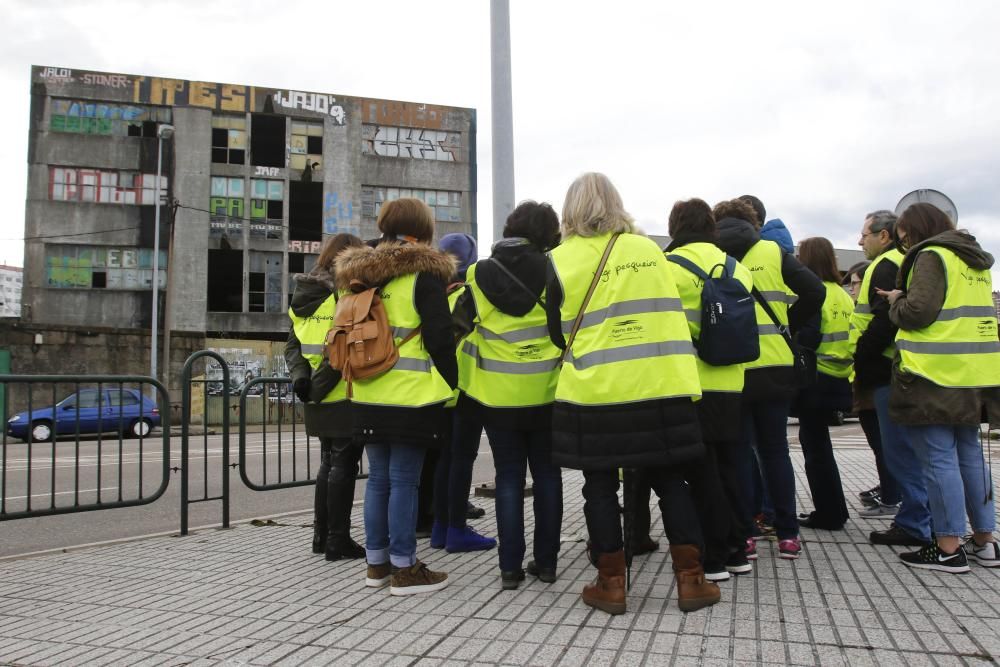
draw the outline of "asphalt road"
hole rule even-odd
[[[30,492],[28,486],[28,445],[9,439],[4,456],[0,460],[5,508],[8,513],[26,510],[29,496],[32,510],[97,502],[99,488],[102,503],[139,498],[139,472],[141,468],[143,497],[151,496],[163,480],[163,442],[158,432],[143,441],[141,467],[139,441],[110,438],[100,442],[100,467],[97,440],[80,440],[78,454],[74,439],[58,441],[54,467],[49,443],[31,445]],[[168,487],[163,495],[148,505],[5,521],[0,521],[0,558],[154,534],[179,533],[181,474],[170,470]],[[265,461],[268,484],[313,478],[319,461],[319,440],[305,438],[304,433],[297,433],[293,446],[291,431],[283,432],[279,457],[277,432],[247,434],[247,475],[253,483],[264,484]],[[313,486],[255,492],[242,483],[237,469],[230,469],[230,522],[312,511]],[[222,439],[220,435],[190,436],[190,499],[221,495],[222,463]],[[222,525],[222,505],[218,500],[189,505],[189,529]],[[484,435],[473,473],[474,484],[493,480],[492,456]],[[181,466],[181,439],[173,436],[170,445],[169,468]],[[231,437],[230,464],[238,463],[238,440],[235,432]],[[364,481],[358,480],[355,501],[363,499]],[[311,516],[294,517],[295,522],[311,523]],[[51,494],[54,470],[56,496]]]
[[[28,445],[8,439],[6,454],[0,461],[6,512],[25,510],[30,495],[32,508],[59,507],[96,502],[99,488],[102,503],[138,498],[141,468],[143,496],[153,494],[162,481],[163,441],[157,436],[143,441],[141,460],[138,440],[81,440],[77,456],[77,443],[68,439],[57,443],[54,469],[51,446],[45,443],[31,446],[31,491],[28,487]],[[153,503],[141,506],[5,521],[0,521],[0,558],[147,535],[178,533],[180,524],[180,473],[172,470],[166,492]],[[267,483],[277,482],[279,460],[282,481],[310,478],[318,464],[318,441],[297,433],[293,444],[291,432],[283,432],[279,457],[277,432],[247,434],[247,475],[254,483],[262,483],[266,461]],[[232,522],[294,514],[292,521],[309,524],[313,490],[311,486],[257,492],[243,485],[237,470],[230,469],[230,518]],[[191,470],[189,498],[218,496],[221,492],[222,440],[220,435],[191,436]],[[188,526],[192,529],[221,525],[221,502],[211,501],[190,505]],[[868,448],[858,422],[852,421],[843,426],[830,428],[836,447]],[[484,435],[473,473],[474,485],[493,480],[492,456]],[[175,436],[170,442],[169,467],[180,466],[181,439]],[[797,450],[797,427],[793,420],[788,429],[790,446]],[[231,464],[237,463],[237,436],[231,435]],[[355,499],[363,498],[364,482],[358,482]],[[56,496],[51,494],[54,470]]]

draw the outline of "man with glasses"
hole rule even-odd
[[[858,244],[872,262],[864,274],[851,324],[851,341],[855,348],[855,362],[856,386],[859,391],[871,394],[878,419],[882,451],[876,455],[880,486],[860,494],[862,502],[870,507],[859,514],[865,517],[896,516],[889,529],[871,532],[870,541],[874,544],[905,546],[923,546],[931,541],[931,528],[927,493],[922,471],[915,452],[898,425],[889,420],[888,407],[892,365],[896,352],[894,342],[897,329],[889,319],[889,304],[877,291],[895,289],[896,274],[904,256],[896,246],[893,232],[897,216],[890,211],[878,210],[866,216]]]

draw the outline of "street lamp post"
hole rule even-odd
[[[155,203],[152,275],[152,312],[150,366],[150,377],[157,379],[158,318],[158,293],[159,251],[161,195],[161,185],[163,140],[172,137],[175,127],[168,124],[159,124],[157,130],[158,146],[156,180],[155,187]]]

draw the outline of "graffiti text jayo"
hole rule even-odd
[[[343,106],[336,104],[336,98],[330,95],[290,91],[286,94],[279,91],[273,95],[274,102],[284,108],[311,111],[318,113],[327,114],[332,117],[336,124],[343,125],[346,118]]]

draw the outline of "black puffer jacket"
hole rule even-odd
[[[305,429],[310,436],[339,438],[350,437],[352,432],[350,405],[347,401],[332,403],[319,403],[336,385],[341,379],[340,373],[329,366],[325,358],[314,372],[308,361],[302,356],[301,343],[295,333],[294,328],[290,326],[284,356],[293,383],[302,378],[309,378],[311,382],[310,401],[304,405]],[[291,299],[291,309],[297,317],[310,317],[335,291],[335,278],[327,269],[317,266],[309,273],[296,275],[296,286]]]
[[[821,280],[791,255],[782,252],[781,279],[798,297],[796,301],[788,310],[789,327],[793,336],[805,322],[820,313],[826,292]],[[791,366],[779,366],[746,370],[743,396],[745,401],[776,400],[788,400],[797,392],[794,372]],[[758,242],[762,242],[758,231],[751,223],[733,218],[724,218],[718,222],[719,237],[715,245],[741,262],[749,250]]]
[[[419,337],[440,375],[453,389],[457,384],[457,364],[451,312],[446,294],[447,281],[456,273],[456,263],[453,257],[427,245],[383,241],[373,248],[367,246],[347,249],[336,259],[336,278],[338,287],[346,290],[352,280],[358,280],[367,285],[384,285],[394,278],[416,273],[414,292],[414,306],[422,322]],[[386,405],[364,405],[353,403],[352,408],[354,434],[363,442],[416,444],[427,447],[440,447],[447,432],[444,404],[415,408]]]
[[[692,461],[705,455],[699,422],[694,403],[690,398],[668,398],[604,406],[578,405],[562,402],[554,403],[552,416],[553,438],[553,462],[559,466],[577,469],[602,470],[624,467],[662,466]],[[564,298],[561,284],[550,260],[548,269],[546,308],[550,338],[557,347],[565,350],[566,340],[562,332],[560,309]],[[571,286],[585,292],[589,283]],[[662,271],[669,271],[664,264]]]
[[[531,311],[544,294],[547,259],[539,249],[524,238],[508,238],[495,243],[490,260],[477,262],[475,272],[475,282],[490,302],[502,313],[515,317],[522,317]],[[549,430],[551,425],[551,405],[516,408],[489,408],[463,394],[459,398],[459,409],[477,415],[484,425],[507,430]],[[475,301],[468,289],[459,299],[455,312],[464,312],[464,318],[473,321],[476,316]],[[526,286],[528,290],[518,285],[496,264],[498,260]]]

